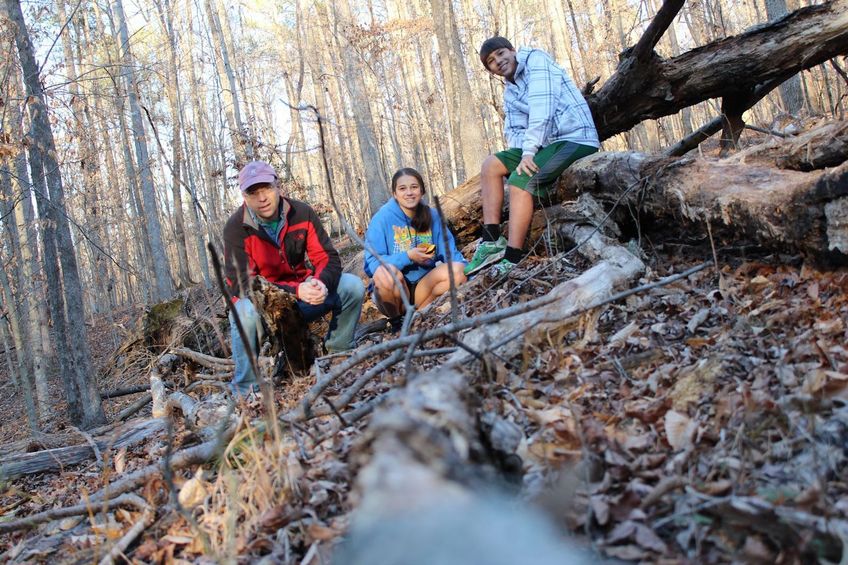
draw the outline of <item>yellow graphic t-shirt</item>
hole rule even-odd
[[[405,252],[412,248],[422,244],[434,244],[431,230],[424,232],[420,232],[409,226],[392,226],[393,232],[393,248],[392,253]]]

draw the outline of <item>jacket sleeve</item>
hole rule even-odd
[[[405,251],[390,253],[389,239],[393,240],[392,225],[378,212],[373,218],[366,231],[365,240],[367,246],[365,252],[364,270],[369,277],[373,277],[374,272],[378,269],[381,264],[378,258],[370,252],[369,248],[379,255],[385,262],[402,270],[413,263]]]
[[[440,217],[435,209],[431,209],[433,225],[433,234],[437,249],[435,260],[447,263],[447,257],[449,252],[452,263],[468,263],[462,254],[456,247],[455,239],[450,229],[446,229],[448,249],[444,248],[441,222]]]
[[[314,268],[313,276],[322,281],[327,288],[331,292],[336,290],[342,273],[342,268],[340,258],[315,211],[309,206],[308,213],[308,232],[306,240],[306,252]]]
[[[235,223],[229,221],[224,227],[224,265],[226,284],[230,293],[233,297],[247,296],[250,276],[249,259],[245,249],[243,233]]]
[[[525,63],[528,83],[527,101],[529,108],[528,126],[523,138],[522,149],[522,155],[535,155],[540,148],[545,145],[554,127],[554,116],[557,106],[557,101],[561,93],[561,77],[558,70],[544,53],[539,51],[533,51],[528,56]]]

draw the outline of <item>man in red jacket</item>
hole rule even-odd
[[[282,196],[275,170],[267,162],[255,161],[247,164],[239,173],[239,183],[245,203],[231,215],[224,228],[224,245],[226,278],[232,295],[239,298],[235,306],[252,350],[256,353],[262,330],[262,324],[258,312],[247,297],[250,277],[260,275],[272,283],[297,296],[299,308],[308,322],[332,311],[332,319],[324,344],[329,353],[352,348],[355,328],[360,316],[364,293],[364,285],[358,276],[342,272],[340,259],[314,210],[308,204]],[[231,317],[231,336],[235,371],[232,388],[236,394],[246,394],[258,388],[245,346]]]

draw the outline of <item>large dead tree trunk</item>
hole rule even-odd
[[[590,193],[608,207],[617,206],[622,213],[618,219],[629,217],[628,210],[638,209],[652,217],[668,218],[695,225],[695,229],[707,233],[707,221],[717,236],[730,240],[751,239],[767,247],[804,254],[816,259],[843,261],[848,253],[848,156],[848,123],[837,121],[794,138],[773,140],[747,149],[729,158],[717,159],[697,156],[671,158],[634,152],[600,153],[579,161],[564,173],[552,198],[554,202],[574,199],[580,193]],[[451,192],[446,214],[460,240],[469,240],[479,224],[480,212],[474,203],[479,196],[476,185],[470,181]]]
[[[848,0],[839,0],[798,10],[779,20],[752,29],[739,35],[719,40],[670,59],[662,59],[654,53],[653,48],[683,4],[683,0],[667,0],[638,44],[623,53],[617,71],[597,93],[587,96],[601,139],[626,131],[643,120],[674,114],[684,108],[711,98],[723,98],[723,106],[729,114],[705,126],[668,154],[682,154],[724,127],[728,143],[735,141],[743,124],[741,114],[791,75],[848,52]],[[481,215],[479,179],[478,175],[444,196],[444,211],[457,238],[462,242],[471,241],[479,231]]]
[[[649,29],[637,45],[623,53],[617,71],[598,92],[587,97],[601,140],[626,130],[643,121],[673,114],[684,108],[711,98],[744,98],[760,84],[776,79],[775,87],[786,78],[842,54],[848,53],[848,0],[838,0],[801,9],[769,24],[753,28],[739,35],[722,39],[670,59],[661,59],[652,49],[683,4],[682,0],[666,1]]]
[[[360,502],[354,521],[352,542],[344,561],[357,564],[373,562],[379,552],[397,545],[422,548],[423,552],[410,551],[408,563],[461,563],[470,560],[466,552],[475,552],[482,562],[496,562],[482,556],[489,552],[513,552],[518,544],[525,544],[522,518],[506,518],[500,526],[519,533],[507,537],[479,536],[466,526],[470,522],[492,524],[491,507],[475,500],[499,478],[520,475],[521,464],[516,453],[524,434],[519,427],[482,407],[473,391],[470,371],[461,370],[471,362],[471,356],[463,350],[442,366],[417,377],[373,415],[359,458],[363,467],[356,478]],[[540,308],[496,323],[479,327],[460,337],[467,346],[485,355],[490,348],[506,359],[518,354],[527,341],[536,342],[580,312],[610,296],[615,288],[628,285],[645,270],[641,260],[582,222],[567,225],[575,237],[586,241],[580,252],[597,264],[581,275],[554,288],[549,295],[554,299]],[[571,560],[561,561],[563,553],[555,548],[554,542],[541,536],[533,550],[543,553],[523,556],[533,563],[583,562],[582,556],[571,554]],[[461,518],[451,533],[438,530],[433,525],[460,514]],[[426,545],[436,541],[450,545],[453,552],[444,558],[437,547]],[[386,527],[392,532],[389,541],[384,534]]]
[[[719,160],[691,157],[671,161],[628,152],[602,154],[577,164],[564,175],[563,184],[578,193],[587,192],[609,205],[616,203],[622,212],[636,209],[652,218],[672,219],[679,225],[691,225],[694,231],[707,235],[710,231],[718,238],[733,241],[751,239],[764,246],[785,252],[801,253],[814,259],[844,262],[848,253],[848,161],[835,168],[807,172],[773,167],[744,161],[744,154],[732,159]]]

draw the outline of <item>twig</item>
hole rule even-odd
[[[336,406],[333,406],[334,410],[343,408],[350,404],[357,393],[369,382],[375,377],[395,364],[400,361],[401,351],[396,351],[393,355],[382,361],[358,377],[343,394],[336,399]],[[317,416],[329,415],[321,410],[314,410],[312,415]]]
[[[144,392],[150,389],[150,384],[139,385],[106,391],[100,392],[100,398],[106,400],[116,398],[123,396]]]
[[[82,436],[92,449],[94,453],[98,466],[103,467],[103,460],[102,455],[99,448],[93,438],[90,434],[74,426],[70,426],[69,429]]]
[[[678,274],[666,277],[658,281],[637,287],[632,288],[615,294],[607,298],[593,303],[567,315],[563,318],[563,321],[581,314],[601,306],[615,302],[634,294],[655,288],[667,285],[687,277],[704,269],[711,265],[713,261],[708,261]],[[509,334],[499,341],[487,348],[487,352],[497,348],[519,337],[531,329],[533,327],[523,327]]]
[[[152,401],[152,395],[149,393],[144,395],[119,412],[114,418],[118,421],[122,421],[127,419],[134,415]]]
[[[170,418],[168,420],[166,449],[164,454],[162,472],[163,479],[170,493],[170,499],[178,514],[184,519],[191,529],[194,535],[198,536],[203,546],[205,555],[210,556],[214,555],[209,536],[199,525],[192,514],[182,504],[179,499],[178,490],[173,480],[173,471],[170,463],[173,445],[173,424]]]
[[[153,521],[155,514],[152,508],[146,502],[135,495],[124,495],[127,496],[136,496],[144,505],[140,519],[120,538],[110,550],[108,554],[102,558],[99,565],[111,565],[117,561],[123,556],[127,549]]]
[[[213,369],[225,367],[232,368],[235,363],[230,359],[219,358],[194,351],[187,348],[179,347],[177,348],[170,348],[169,351],[174,354],[188,359],[197,363],[202,366]]]
[[[0,534],[4,534],[13,531],[32,528],[42,523],[55,520],[70,517],[84,515],[100,507],[93,507],[91,503],[86,503],[73,506],[53,509],[28,516],[22,519],[6,522],[0,522]],[[107,512],[124,505],[129,505],[137,507],[141,509],[147,506],[145,502],[137,495],[133,494],[123,494],[104,503],[103,507]]]
[[[445,255],[448,268],[449,286],[451,309],[451,321],[455,323],[457,321],[458,309],[458,303],[456,293],[456,284],[454,278],[453,263],[451,251],[449,247],[449,241],[446,224],[440,203],[440,199],[437,195],[434,199],[439,218],[442,236],[442,244],[445,251]]]
[[[335,405],[329,400],[325,394],[321,397],[324,401],[330,408],[334,415],[338,418],[341,423],[343,427],[347,427],[348,425],[346,421]]]

